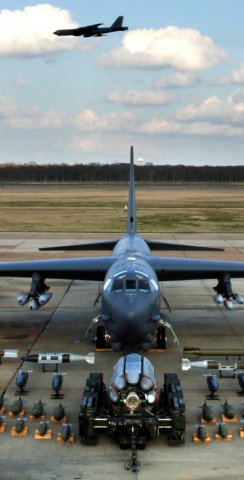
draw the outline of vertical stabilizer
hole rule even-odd
[[[133,147],[131,147],[130,156],[130,170],[129,189],[129,193],[128,212],[127,233],[132,234],[138,233],[137,232],[136,215],[135,194],[134,172],[134,160]]]
[[[122,26],[123,20],[123,16],[119,16],[111,26],[111,28],[121,28]]]

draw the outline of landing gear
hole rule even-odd
[[[99,326],[97,329],[96,336],[96,347],[97,349],[101,349],[105,348],[105,342],[106,344],[105,335],[105,328],[103,326]]]
[[[166,342],[165,331],[165,327],[161,326],[158,328],[157,335],[157,343],[158,349],[166,349]]]

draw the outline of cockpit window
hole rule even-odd
[[[147,280],[139,280],[138,283],[138,290],[141,292],[145,292],[145,293],[150,291],[149,284]]]
[[[131,293],[132,293],[136,292],[136,280],[126,280],[126,292]]]
[[[152,291],[158,290],[158,286],[155,280],[153,279],[151,279],[150,282],[150,284]]]
[[[123,290],[123,280],[115,280],[113,284],[113,286],[112,291],[117,292],[122,292]]]

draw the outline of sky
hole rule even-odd
[[[97,162],[102,163],[128,162],[130,146],[134,145],[135,161],[139,158],[157,165],[169,164],[202,165],[244,165],[244,32],[243,28],[244,0],[170,0],[132,1],[92,0],[85,2],[78,0],[53,0],[51,4],[20,0],[1,0],[0,7],[0,163],[72,164]],[[59,37],[52,34],[56,30],[101,23],[109,27],[119,15],[123,15],[128,31],[112,33],[106,36],[93,38],[73,37]]]

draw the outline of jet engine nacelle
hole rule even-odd
[[[52,297],[53,294],[51,293],[45,293],[39,296],[38,301],[40,305],[41,306],[45,305]]]
[[[38,301],[39,300],[33,299],[29,302],[28,309],[31,310],[39,310],[37,309],[41,308],[41,306]]]
[[[30,296],[29,298],[29,293],[25,293],[27,294],[23,294],[17,297],[17,299],[18,303],[22,306],[26,305],[26,304],[29,300]]]

